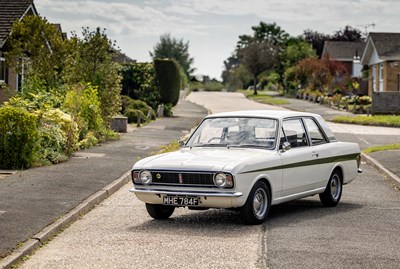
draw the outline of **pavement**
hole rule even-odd
[[[168,118],[161,118],[141,128],[135,128],[127,133],[121,135],[121,140],[105,143],[91,149],[78,152],[68,161],[57,165],[35,168],[23,171],[0,171],[0,268],[9,268],[53,237],[62,230],[127,183],[130,176],[129,171],[135,161],[156,152],[160,147],[180,138],[189,133],[190,129],[195,127],[204,116],[211,112],[216,113],[215,109],[204,108],[201,103],[201,98],[194,100],[190,96],[186,100],[182,99],[174,109],[174,117]],[[394,150],[363,155],[363,159],[377,168],[395,183],[399,179],[400,173],[398,165],[400,158],[400,150]],[[335,115],[348,112],[334,110],[303,100],[290,99],[290,105],[285,105],[284,108],[319,113],[328,120]],[[241,103],[250,101],[235,93],[230,95]],[[258,109],[258,104],[250,103],[251,109]],[[216,104],[214,108],[225,104]]]

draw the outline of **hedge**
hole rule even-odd
[[[161,97],[161,102],[165,104],[171,103],[174,107],[178,103],[180,91],[181,82],[181,78],[178,64],[174,60],[156,59],[154,61],[154,66],[156,79],[158,84]]]

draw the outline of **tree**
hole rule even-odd
[[[229,80],[233,69],[237,67],[239,64],[239,60],[236,54],[233,53],[233,54],[224,61],[224,63],[225,71],[224,69],[221,75],[223,83],[227,83]]]
[[[303,34],[299,37],[302,38],[308,43],[311,44],[314,50],[315,50],[318,57],[321,57],[323,50],[324,44],[326,40],[330,40],[330,36],[328,35],[307,29],[308,30],[304,30]]]
[[[251,43],[256,42],[267,42],[275,46],[280,47],[285,41],[289,36],[282,28],[275,23],[269,24],[261,21],[258,26],[252,26],[253,34],[252,36],[247,35],[243,35],[239,36],[239,40],[237,44],[238,49],[245,47]]]
[[[159,43],[156,44],[153,49],[154,51],[149,53],[153,60],[155,59],[174,59],[183,69],[186,75],[186,76],[190,77],[195,70],[192,66],[194,62],[194,59],[190,57],[189,51],[189,42],[184,42],[183,39],[177,40],[179,39],[173,38],[168,32],[167,34],[161,35]]]
[[[240,61],[248,70],[252,74],[254,82],[254,95],[257,95],[257,87],[258,75],[267,70],[272,69],[276,61],[277,57],[277,48],[268,42],[252,42],[245,47],[238,50],[238,54]]]
[[[68,58],[68,65],[65,74],[65,80],[72,84],[77,84],[81,82],[90,83],[94,86],[97,86],[101,104],[102,117],[105,123],[108,123],[110,119],[121,110],[121,96],[120,98],[121,86],[120,65],[112,60],[115,50],[115,43],[108,39],[105,30],[101,31],[98,27],[96,31],[92,31],[88,28],[83,28],[82,34],[83,38],[79,38],[75,33],[69,42],[71,53]]]
[[[287,44],[281,58],[283,64],[285,68],[286,69],[296,65],[299,61],[305,58],[316,56],[315,50],[313,49],[311,45],[304,41],[300,39],[296,38],[291,38],[289,42]]]
[[[341,29],[335,32],[331,39],[331,40],[336,41],[361,41],[362,39],[362,34],[361,30],[354,28],[348,25],[343,29]]]
[[[23,71],[25,80],[36,79],[42,80],[47,87],[51,88],[61,84],[61,74],[65,65],[65,60],[67,52],[65,44],[61,34],[55,26],[51,24],[45,19],[39,16],[25,16],[21,21],[17,21],[13,24],[10,35],[7,39],[5,51],[6,51],[6,58],[9,65],[15,67],[17,71],[21,73],[23,68]]]

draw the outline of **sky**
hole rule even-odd
[[[63,31],[71,37],[71,32],[81,33],[82,27],[89,27],[94,30],[98,27],[105,29],[108,37],[116,42],[121,51],[131,58],[141,62],[147,62],[151,61],[149,53],[159,41],[161,35],[168,33],[174,38],[189,42],[189,55],[194,58],[195,75],[207,75],[213,78],[220,79],[223,68],[223,63],[234,51],[239,35],[252,34],[251,27],[257,25],[262,21],[266,23],[275,23],[292,36],[301,35],[306,28],[326,34],[332,34],[348,25],[359,29],[363,32],[400,32],[400,0],[246,0],[95,0],[34,0],[38,13],[52,23],[60,23]]]

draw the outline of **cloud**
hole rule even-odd
[[[77,30],[84,26],[105,28],[115,34],[129,34],[133,36],[150,36],[159,35],[166,32],[170,32],[172,29],[177,33],[182,35],[187,34],[203,34],[206,28],[196,23],[188,16],[172,16],[168,14],[173,12],[178,14],[186,12],[190,16],[189,11],[182,6],[180,8],[172,6],[167,8],[166,10],[158,9],[153,6],[144,4],[140,5],[129,2],[82,1],[69,1],[66,5],[66,1],[60,0],[52,1],[48,0],[37,1],[36,5],[38,10],[46,10],[46,17],[51,16],[51,21],[60,22],[64,25],[68,25],[69,28],[73,27]]]

